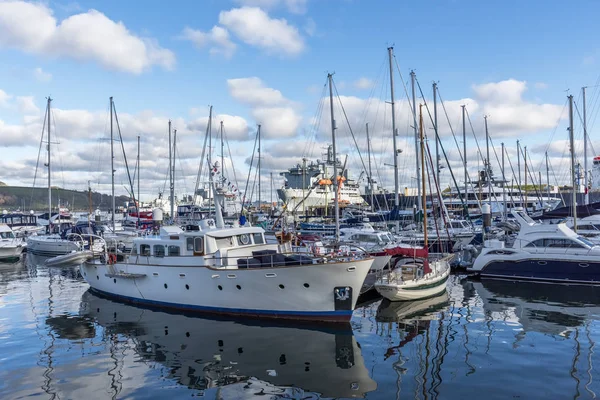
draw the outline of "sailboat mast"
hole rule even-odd
[[[526,213],[528,209],[528,200],[527,181],[527,177],[528,173],[527,168],[527,146],[524,146],[524,178],[525,180],[523,189],[525,193],[525,202],[524,206]]]
[[[588,143],[587,138],[587,126],[586,103],[586,87],[582,87],[583,111],[583,120],[584,142],[584,177],[585,191],[584,204],[589,204],[588,181],[588,160],[587,147]]]
[[[136,210],[138,218],[137,225],[139,229],[140,221],[140,201],[141,203],[140,196],[140,172],[141,174],[140,165],[140,135],[138,135],[137,138],[137,164],[138,168],[137,179],[137,189],[138,194],[137,199]]]
[[[421,165],[421,169],[422,195],[423,193],[421,206],[423,211],[423,222],[424,244],[424,248],[428,249],[427,221],[426,196],[426,182],[425,177],[424,154],[424,137],[423,128],[422,103],[419,106],[419,131],[420,145]]]
[[[435,175],[438,186],[440,186],[440,167],[439,144],[438,120],[437,115],[437,84],[435,81],[432,86],[433,86],[433,100],[434,120],[435,142],[435,146],[436,168]]]
[[[507,217],[507,209],[506,190],[507,190],[506,186],[505,169],[505,146],[503,142],[501,143],[502,155],[502,175],[503,185],[502,183],[503,191],[503,202],[504,218],[506,221]]]
[[[488,181],[488,202],[490,206],[490,211],[491,209],[492,193],[491,168],[490,155],[489,136],[487,120],[487,116],[488,115],[484,116],[485,129],[486,139],[486,152],[487,162],[486,173]]]
[[[520,161],[521,153],[520,146],[520,142],[521,141],[517,140],[517,159],[518,179],[518,186],[520,194],[520,196],[522,196],[521,187],[521,165]]]
[[[464,197],[465,201],[465,205],[468,209],[468,203],[467,205],[468,197],[468,184],[467,161],[467,157],[466,153],[467,149],[466,142],[466,132],[465,109],[465,105],[462,105],[462,113],[463,147],[463,158],[464,176],[465,192]]]
[[[51,121],[51,103],[52,99],[48,96],[47,103],[47,136],[48,140],[47,149],[47,155],[48,161],[47,165],[48,169],[48,205],[49,209],[48,220],[48,233],[51,233],[51,228],[50,224],[52,212],[52,207],[51,184]]]
[[[410,74],[411,78],[412,100],[413,124],[415,141],[416,163],[417,197],[417,203],[420,207],[421,199],[421,176],[420,171],[421,167],[419,159],[419,136],[417,123],[416,98],[415,89],[416,73],[412,69]],[[422,211],[425,212],[425,210]]]
[[[549,200],[550,197],[550,186],[549,169],[549,165],[548,152],[546,151],[545,153],[546,169],[547,190],[547,194]]]
[[[172,165],[172,176],[171,195],[170,193],[171,199],[171,212],[173,216],[172,217],[173,221],[175,218],[175,209],[174,204],[175,196],[174,192],[175,188],[175,171],[176,157],[177,129],[173,129],[173,153],[172,158],[173,156]]]
[[[328,74],[328,78],[330,99],[330,112],[331,122],[332,144],[334,176],[333,186],[334,188],[334,204],[335,226],[335,239],[336,243],[339,242],[340,234],[339,227],[340,229],[339,212],[339,200],[338,189],[339,185],[337,165],[336,154],[336,144],[335,135],[336,125],[334,117],[333,98],[332,78],[332,74]]]
[[[366,134],[367,140],[368,160],[369,176],[368,178],[370,194],[370,200],[371,210],[374,211],[374,193],[372,173],[371,154],[371,146],[369,134],[369,125],[370,124],[366,123]]]
[[[571,161],[572,201],[573,213],[573,229],[576,233],[577,229],[577,220],[576,197],[576,182],[575,159],[574,139],[573,124],[573,95],[568,95],[569,103],[569,130]]]
[[[173,200],[173,180],[172,157],[172,123],[170,119],[168,122],[168,135],[169,167],[169,187],[170,193],[169,191],[170,211],[170,218],[172,219],[174,218],[173,211],[174,213]]]
[[[260,213],[261,209],[261,124],[258,124],[258,161],[257,165],[258,171],[258,210]]]
[[[110,137],[111,159],[111,205],[111,224],[113,232],[115,231],[115,178],[114,158],[113,127],[113,113],[114,107],[113,98],[111,95],[110,100]]]
[[[223,121],[220,121],[220,130],[221,150],[221,167],[222,171],[221,176],[223,176],[224,166],[224,148],[223,125],[224,127]]]
[[[394,94],[393,66],[392,62],[393,54],[393,47],[389,47],[388,51],[390,78],[391,110],[392,120],[393,153],[394,157],[394,204],[395,208],[399,208],[399,186],[398,165],[398,161],[397,140],[395,107]]]

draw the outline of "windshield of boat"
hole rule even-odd
[[[10,239],[14,238],[14,236],[13,232],[0,232],[0,238],[5,239]]]
[[[594,247],[599,245],[595,244],[588,239],[582,236],[578,236],[577,239],[582,242],[586,245],[590,247]]]
[[[380,242],[385,243],[389,243],[393,242],[393,240],[392,236],[388,233],[382,233],[384,234],[380,234],[379,237]]]

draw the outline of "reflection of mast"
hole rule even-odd
[[[576,376],[577,370],[577,363],[581,354],[581,348],[579,340],[579,331],[577,326],[575,332],[574,340],[576,344],[575,349],[575,353],[570,371],[570,375],[576,382],[575,388],[576,392],[574,398],[580,398],[580,392],[579,388],[580,384],[580,379]]]
[[[589,387],[592,382],[592,361],[593,349],[595,344],[592,340],[590,336],[590,332],[589,321],[585,325],[586,337],[587,335],[589,345],[590,345],[588,352],[588,367],[587,371],[588,377],[588,381],[585,386],[586,391],[587,391],[592,395],[592,399],[596,397],[596,394]]]
[[[117,347],[119,342],[118,338],[118,334],[111,333],[108,338],[109,342],[109,346],[110,356],[114,363],[114,367],[107,371],[107,373],[111,378],[111,389],[115,390],[111,398],[115,400],[122,389],[122,383],[121,381],[123,377],[121,372],[123,365],[123,361],[118,359],[115,353],[118,349]]]
[[[52,382],[52,378],[50,374],[52,373],[54,369],[53,364],[52,351],[54,347],[55,337],[52,329],[48,329],[48,335],[50,338],[50,345],[45,348],[42,353],[47,357],[47,365],[45,370],[43,374],[44,379],[44,383],[41,387],[47,394],[51,395],[51,399],[57,398],[57,394],[53,392],[51,386]],[[48,270],[49,280],[48,314],[51,317],[53,313],[53,303],[52,276],[50,270]],[[36,320],[37,322],[37,315]]]

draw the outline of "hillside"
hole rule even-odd
[[[48,205],[48,193],[47,188],[39,188],[8,186],[0,186],[0,209],[13,210],[17,209],[42,211],[47,209]],[[53,207],[57,205],[60,198],[60,205],[66,207],[73,211],[86,211],[90,208],[87,191],[76,191],[53,187],[52,192],[52,201]],[[95,192],[92,192],[91,197],[93,209],[109,210],[111,205],[111,196]],[[124,206],[126,202],[131,199],[127,196],[115,196],[115,203],[117,207]]]

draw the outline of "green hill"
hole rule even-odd
[[[17,209],[42,211],[47,209],[48,205],[48,192],[47,188],[34,188],[28,187],[6,186],[0,185],[0,209],[13,210]],[[88,195],[88,191],[76,191],[53,187],[52,192],[52,203],[55,208],[60,198],[60,205],[68,208],[72,211],[87,211],[90,207]],[[102,210],[109,210],[111,206],[111,196],[92,191],[91,196],[92,209],[100,208]],[[115,196],[115,203],[117,207],[124,206],[126,202],[131,200],[128,196]]]

